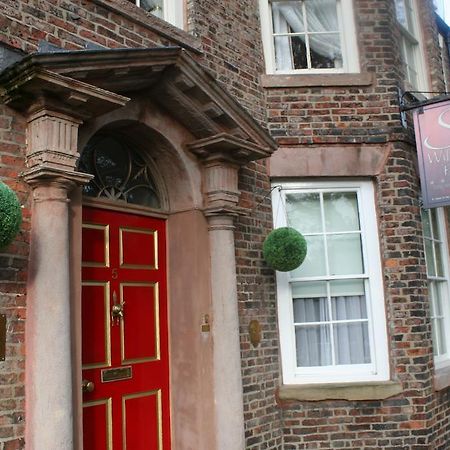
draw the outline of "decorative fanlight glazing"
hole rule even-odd
[[[91,174],[95,177],[84,187],[83,194],[90,197],[104,198],[155,208],[162,207],[150,171],[148,163],[133,149],[122,140],[111,136],[103,136],[91,139],[81,154],[79,169],[82,172]]]

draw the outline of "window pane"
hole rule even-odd
[[[431,237],[431,226],[430,221],[429,210],[423,210],[422,208],[421,212],[421,216],[423,229],[423,233],[425,237]]]
[[[442,247],[441,243],[437,242],[435,242],[434,247],[435,251],[436,265],[437,276],[443,276],[444,274],[443,262],[442,255]]]
[[[436,300],[435,286],[435,282],[429,281],[428,284],[428,288],[430,300],[430,313],[432,318],[436,317],[436,315],[440,315],[440,311],[438,311],[438,307],[435,306]]]
[[[292,36],[290,42],[293,61],[293,69],[308,69],[307,52],[305,41],[306,39],[304,35],[300,35],[296,36]]]
[[[315,276],[319,276],[326,275],[325,253],[324,241],[323,236],[305,236],[307,244],[307,254],[305,260],[299,268],[291,272],[291,278]]]
[[[367,313],[364,280],[336,280],[330,282],[330,287],[332,311],[332,320],[348,320],[363,319],[367,318]]]
[[[318,281],[314,282],[297,282],[291,283],[292,294],[293,298],[304,298],[323,297],[327,297],[327,283],[323,281]]]
[[[416,58],[417,43],[410,43],[407,39],[403,38],[404,39],[405,57],[405,62],[407,70],[407,78],[413,87],[418,87],[418,78]]]
[[[425,239],[424,241],[425,247],[426,263],[428,276],[436,276],[436,272],[435,268],[433,250],[433,246],[432,241],[428,240],[430,239]]]
[[[324,202],[325,227],[327,232],[346,231],[356,231],[360,229],[357,199],[357,194],[354,192],[339,192],[335,193],[327,193],[323,194]]]
[[[295,333],[296,337],[296,343],[297,365],[300,367],[321,366],[332,365],[330,330],[328,325],[321,325],[319,326],[308,326],[296,327]]]
[[[354,323],[334,325],[334,336],[336,360],[336,364],[366,364],[371,362],[369,341],[368,334],[368,322],[363,322],[361,323]]]
[[[405,5],[404,0],[395,0],[396,14],[396,15],[398,22],[406,28],[408,27],[406,15],[406,9]]]
[[[304,36],[277,36],[273,38],[275,42],[276,66],[277,70],[281,70],[304,69],[308,67],[307,63],[306,50],[304,42]]]
[[[432,327],[433,343],[434,355],[441,355],[447,353],[447,347],[445,333],[445,323],[443,318],[437,318],[432,320]]]
[[[320,197],[318,193],[305,193],[303,194],[286,194],[286,206],[289,225],[295,228],[303,234],[322,232],[322,227],[320,203]]]
[[[296,33],[305,31],[304,26],[304,19],[301,1],[281,1],[272,3],[272,17],[274,33],[283,33],[292,32]]]
[[[364,274],[361,244],[361,238],[359,233],[351,233],[353,234],[330,235],[327,237],[328,245],[328,254],[330,275]]]
[[[445,293],[446,283],[447,282],[431,281],[429,284],[431,288],[431,295],[434,301],[431,303],[434,303],[434,317],[443,317],[443,301],[446,297]]]
[[[366,301],[365,296],[341,296],[332,298],[332,320],[349,320],[366,319],[367,317]]]
[[[140,7],[151,13],[156,16],[162,18],[164,17],[163,10],[163,0],[140,0]]]
[[[405,4],[406,20],[407,24],[406,26],[408,30],[412,35],[416,36],[415,28],[414,23],[414,17],[413,6],[411,2],[411,0],[405,0]]]
[[[335,280],[330,282],[330,291],[331,297],[344,296],[358,296],[365,295],[365,291],[364,280],[356,279],[347,279],[345,280]]]
[[[320,34],[318,35],[310,35],[309,40],[311,63],[311,68],[343,68],[343,60],[340,42],[340,38],[339,34]]]
[[[316,32],[339,31],[337,16],[338,18],[336,0],[306,0],[305,3],[306,7],[307,27],[307,32]]]
[[[430,211],[431,221],[433,233],[433,238],[435,239],[439,239],[441,238],[441,234],[440,232],[438,219],[436,210],[435,209],[431,209]]]
[[[324,298],[298,298],[293,300],[294,323],[320,322],[324,322],[329,320],[328,307],[328,302],[326,297]]]
[[[447,349],[445,336],[444,319],[436,319],[434,322],[436,328],[436,332],[439,336],[439,354],[443,354],[447,353]]]

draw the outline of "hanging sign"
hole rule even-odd
[[[416,143],[418,154],[422,193],[423,204],[424,208],[429,208],[441,206],[450,205],[450,100],[446,100],[438,103],[430,104],[416,110],[414,114],[414,123],[415,127]]]

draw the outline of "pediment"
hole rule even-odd
[[[219,135],[231,136],[236,142],[245,142],[249,148],[247,160],[268,156],[275,150],[275,143],[266,131],[252,118],[250,114],[231,97],[205,69],[184,50],[179,47],[161,47],[145,49],[111,49],[88,51],[75,51],[33,54],[26,57],[0,74],[1,95],[5,103],[19,110],[20,100],[25,104],[37,95],[38,87],[48,91],[46,95],[52,97],[63,96],[66,102],[72,98],[72,108],[78,107],[84,115],[89,114],[89,104],[81,98],[78,102],[79,106],[74,105],[76,98],[75,93],[70,94],[71,81],[75,91],[92,87],[91,97],[97,95],[98,99],[91,100],[96,115],[108,110],[106,103],[110,102],[110,109],[119,107],[129,98],[147,96],[167,111],[188,129],[200,141]],[[47,82],[51,73],[59,89],[52,86],[52,82]],[[111,96],[103,105],[99,98]]]

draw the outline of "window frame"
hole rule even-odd
[[[390,378],[389,368],[388,345],[383,280],[381,266],[381,258],[378,239],[372,237],[378,235],[378,227],[375,207],[374,188],[371,181],[348,181],[328,181],[294,182],[273,183],[273,190],[272,197],[274,228],[287,226],[286,214],[280,214],[284,207],[284,196],[283,191],[299,191],[357,192],[361,234],[362,252],[366,277],[365,285],[369,323],[369,339],[372,362],[368,364],[356,364],[301,368],[297,367],[294,318],[293,317],[293,304],[290,284],[289,273],[276,272],[277,288],[278,321],[279,327],[283,383],[289,385],[331,383],[354,382],[367,382],[386,381]],[[281,191],[275,187],[281,185]]]
[[[400,54],[402,62],[405,68],[405,81],[407,84],[406,88],[410,90],[424,91],[428,91],[428,83],[425,68],[425,55],[419,18],[416,0],[394,0],[396,19],[401,34],[400,45]],[[400,1],[405,5],[405,11],[409,8],[411,11],[411,25],[412,29],[410,29],[400,22],[398,15],[398,10],[397,6]],[[410,67],[417,73],[417,85],[415,85],[411,79],[410,72]],[[407,46],[409,45],[412,50],[414,60],[412,64],[408,57]]]
[[[184,0],[163,0],[163,13],[164,17],[160,19],[162,19],[181,29],[184,29],[184,23],[185,19],[184,14]],[[141,7],[141,0],[133,0],[136,6]]]
[[[444,283],[443,293],[445,297],[442,301],[442,308],[443,330],[446,348],[446,353],[434,354],[437,344],[434,339],[434,335],[439,333],[433,331],[432,336],[434,361],[436,369],[446,368],[450,366],[450,312],[449,308],[450,304],[450,278],[449,255],[448,237],[449,231],[449,224],[446,215],[445,207],[433,208],[436,212],[437,223],[439,235],[439,239],[434,237],[433,227],[429,219],[431,236],[425,236],[425,228],[423,228],[424,249],[427,271],[427,276],[430,304],[430,318],[432,328],[436,319],[436,308],[434,305],[436,301],[432,296],[431,284]],[[433,275],[428,275],[428,269],[430,263],[425,244],[426,240],[436,243],[437,241],[440,247],[443,267],[443,276]],[[422,213],[432,214],[430,209],[423,209]],[[436,258],[434,256],[433,264],[436,269]],[[433,247],[433,256],[435,255],[435,251]]]
[[[259,6],[261,22],[261,29],[266,68],[266,74],[273,74],[287,75],[298,74],[325,74],[348,73],[360,73],[359,54],[356,37],[356,31],[353,7],[353,0],[337,0],[338,21],[341,26],[340,30],[343,64],[342,68],[299,69],[285,70],[277,70],[276,65],[276,61],[275,48],[273,36],[272,14],[271,3],[278,0],[259,0]]]

